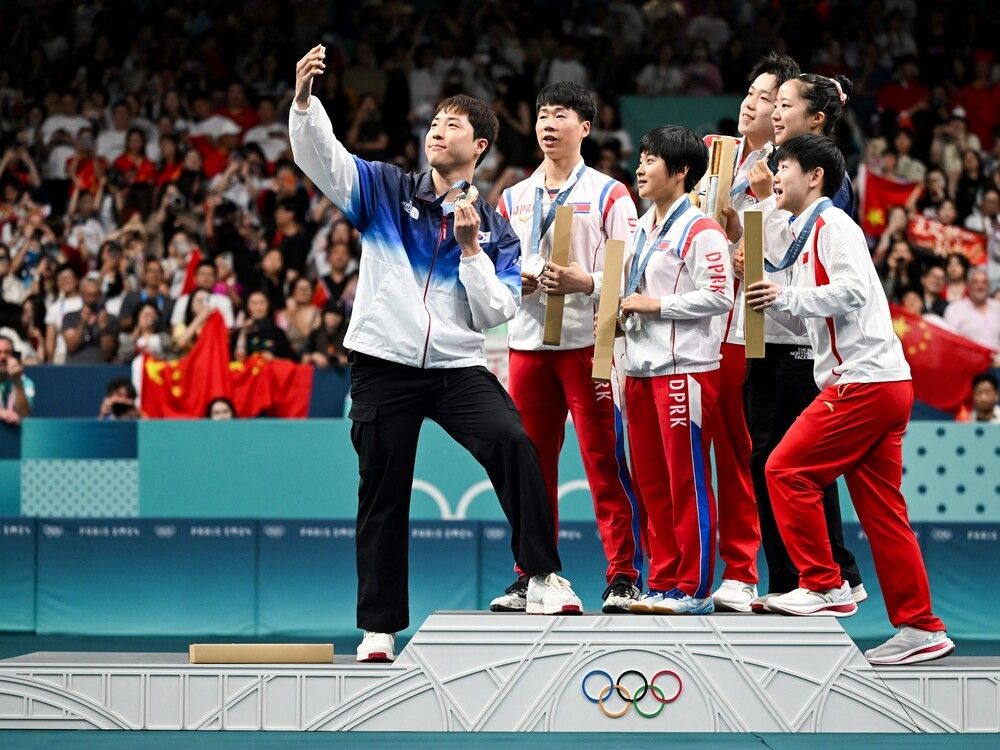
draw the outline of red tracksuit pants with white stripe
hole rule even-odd
[[[829,386],[805,409],[770,456],[765,471],[771,501],[782,538],[800,575],[800,586],[818,592],[841,586],[841,570],[832,557],[822,501],[822,489],[843,474],[862,528],[868,538],[890,621],[894,627],[908,626],[930,631],[945,630],[944,624],[932,613],[928,578],[916,537],[909,523],[905,501],[900,489],[902,476],[902,441],[914,399],[911,381],[876,383],[852,383]]]
[[[638,581],[642,566],[641,523],[626,458],[622,415],[614,400],[611,383],[592,381],[593,347],[569,350],[523,351],[511,350],[509,358],[509,392],[520,412],[525,430],[536,447],[558,530],[558,462],[565,435],[567,414],[571,414],[594,506],[599,533],[608,563],[606,574],[608,582],[621,573],[634,582]]]
[[[696,598],[704,598],[710,595],[715,556],[716,531],[715,500],[712,489],[710,454],[711,432],[707,427],[711,422],[718,398],[720,373],[716,370],[710,372],[642,378],[627,376],[625,387],[629,442],[637,493],[646,521],[646,539],[650,560],[648,583],[650,589],[669,590],[675,587]]]
[[[750,467],[752,444],[746,421],[743,390],[746,373],[745,349],[743,345],[723,343],[721,347],[720,386],[715,426],[712,431],[717,478],[719,552],[725,566],[723,578],[756,585],[758,578],[756,559],[761,542],[760,526]]]

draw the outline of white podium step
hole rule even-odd
[[[38,653],[0,661],[0,729],[34,728],[388,731],[912,732],[1000,732],[1000,659],[948,658],[925,666],[876,669],[868,664],[836,619],[722,614],[704,617],[576,616],[553,617],[442,611],[428,618],[392,665],[359,665],[346,656],[329,665],[189,665],[185,654]]]

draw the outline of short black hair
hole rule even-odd
[[[691,129],[681,126],[669,125],[655,128],[647,132],[642,138],[640,144],[640,152],[662,158],[666,164],[668,174],[672,176],[687,166],[684,183],[685,191],[690,192],[699,182],[707,170],[708,160],[708,151],[703,141]]]
[[[225,397],[214,397],[209,403],[206,408],[205,417],[210,419],[211,415],[212,409],[216,403],[223,403],[228,406],[234,418],[238,416],[234,405],[232,401]]]
[[[137,398],[137,392],[132,380],[128,377],[114,377],[108,381],[106,388],[106,395],[110,396],[121,388],[125,388],[127,397],[133,399]]]
[[[832,198],[842,185],[847,170],[843,155],[831,138],[816,134],[806,134],[791,138],[778,150],[778,161],[792,161],[797,162],[804,173],[821,167],[824,173],[822,191],[823,196]]]
[[[844,110],[844,106],[853,92],[853,82],[845,76],[839,74],[833,78],[810,73],[799,75],[796,79],[799,83],[800,94],[807,104],[807,113],[811,115],[822,112],[826,115],[823,124],[823,131],[824,135],[830,135]]]
[[[761,74],[773,74],[777,80],[778,87],[787,81],[800,75],[802,70],[796,61],[788,55],[778,53],[772,50],[759,59],[749,74],[748,81],[752,82]]]
[[[1000,391],[1000,382],[997,377],[990,372],[987,371],[975,376],[972,381],[972,388],[974,389],[981,383],[986,382],[991,384],[995,391]]]
[[[548,84],[538,94],[536,100],[536,115],[543,106],[561,106],[576,112],[581,122],[595,123],[597,112],[597,105],[593,95],[586,88],[574,82],[561,81]]]
[[[467,117],[473,129],[473,138],[477,140],[482,138],[487,140],[487,146],[479,157],[476,163],[477,167],[482,163],[496,139],[499,129],[498,119],[492,108],[485,102],[477,98],[463,94],[458,94],[442,100],[436,109],[435,116],[442,112],[463,115]]]
[[[214,261],[204,258],[199,261],[196,267],[196,271],[203,267],[208,267],[212,269],[213,273],[217,272],[217,270]]]

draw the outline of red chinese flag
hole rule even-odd
[[[259,354],[253,354],[242,363],[234,362],[230,365],[234,404],[239,417],[246,418],[264,415],[282,418],[307,418],[311,396],[313,376],[313,366],[298,364],[290,360],[274,358],[268,359]]]
[[[970,398],[972,389],[971,381],[974,376],[988,369],[992,361],[992,351],[979,344],[926,321],[896,305],[890,305],[894,328],[901,342],[912,373],[915,397],[933,407],[955,415]]]
[[[863,169],[861,205],[861,225],[866,237],[879,237],[886,228],[890,209],[896,206],[904,206],[914,193],[922,189],[920,184],[903,182],[873,174],[870,170]]]
[[[183,284],[181,294],[186,295],[190,294],[195,289],[195,273],[199,264],[201,263],[203,257],[200,249],[196,247],[190,252],[187,265]]]
[[[216,311],[207,320],[189,354],[179,360],[165,361],[145,356],[142,363],[141,405],[143,415],[148,418],[202,418],[212,399],[223,397],[232,399],[233,392],[229,371],[229,336],[220,312]]]

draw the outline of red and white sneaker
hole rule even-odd
[[[826,591],[813,591],[803,588],[796,589],[791,592],[768,599],[767,608],[772,612],[788,615],[807,616],[823,616],[846,617],[853,615],[857,612],[857,605],[854,600],[850,587],[845,580],[840,587]]]
[[[394,649],[395,638],[394,634],[372,632],[366,631],[362,642],[357,648],[357,661],[371,663],[387,663],[395,660]]]
[[[549,615],[572,614],[582,614],[582,602],[574,593],[569,582],[554,573],[546,575],[537,575],[530,578],[526,595],[526,614],[542,614]]]
[[[882,665],[904,665],[928,661],[948,656],[957,648],[945,631],[926,631],[906,626],[902,626],[897,634],[881,645],[865,652],[865,657],[871,664]]]

